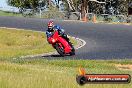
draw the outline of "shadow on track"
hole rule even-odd
[[[55,55],[46,55],[42,56],[43,58],[46,57],[62,57],[62,56],[58,54],[53,54]],[[69,56],[70,58],[70,55],[66,55],[63,57],[65,57]]]
[[[41,56],[44,57],[63,57],[60,55],[43,55],[45,56]]]

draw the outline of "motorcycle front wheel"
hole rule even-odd
[[[63,57],[64,57],[65,53],[64,52],[64,48],[58,44],[54,44],[56,45],[54,46],[58,53]]]

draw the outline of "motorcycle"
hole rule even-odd
[[[61,56],[70,55],[70,56],[75,55],[75,50],[72,44],[67,42],[66,40],[59,35],[58,31],[55,31],[53,35],[46,40],[51,44],[52,44],[53,48],[55,48],[57,51]]]

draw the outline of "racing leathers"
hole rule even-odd
[[[51,29],[53,30],[47,30],[46,32],[47,38],[51,37],[53,35],[55,30],[57,30],[60,36],[65,39],[69,44],[70,42],[68,36],[65,34],[64,29],[61,29],[60,26],[56,25]]]

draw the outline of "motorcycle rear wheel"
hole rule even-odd
[[[70,43],[68,44],[70,45],[72,49],[70,53],[71,57],[73,55],[75,55],[75,50],[74,46]]]

